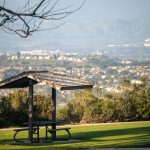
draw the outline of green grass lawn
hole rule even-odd
[[[150,147],[150,122],[135,122],[131,123],[117,123],[107,124],[93,125],[75,126],[71,126],[72,141],[58,142],[44,143],[31,143],[33,144],[25,143],[17,143],[13,141],[13,136],[14,132],[13,129],[4,130],[0,130],[0,150],[8,149],[13,150],[17,149],[18,150],[28,150],[26,149],[32,150],[36,149],[43,150],[62,149],[60,150],[69,149],[83,149],[104,148],[109,147],[113,148],[122,147]],[[27,133],[25,132],[24,132],[18,134],[18,138],[20,138],[27,137]],[[65,136],[65,132],[61,131],[59,132],[58,133],[58,137],[61,138],[63,137],[61,136]],[[40,131],[40,137],[43,138],[44,136],[44,129],[43,127]]]

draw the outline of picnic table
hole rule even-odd
[[[41,126],[45,127],[45,139],[46,141],[49,140],[48,137],[48,133],[50,133],[53,138],[53,136],[54,132],[63,130],[67,132],[68,136],[68,139],[71,139],[71,134],[69,130],[72,128],[64,127],[59,128],[61,127],[55,129],[49,128],[52,127],[53,124],[59,124],[63,121],[59,121],[59,120],[55,122],[53,121],[33,121],[32,123],[33,127],[32,130],[32,134],[37,134],[37,142],[41,141],[40,140],[39,131]],[[29,127],[20,127],[22,128],[18,128],[14,129],[15,133],[14,134],[14,140],[18,142],[19,140],[16,139],[17,134],[22,131],[29,131]],[[28,125],[29,123],[27,122],[25,123],[22,124],[24,125]],[[57,139],[53,139],[52,137],[52,141],[55,140]]]

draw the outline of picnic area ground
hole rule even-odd
[[[143,150],[141,148],[150,148],[150,122],[148,121],[142,121],[140,122],[133,122],[111,123],[95,124],[73,125],[66,125],[67,127],[71,127],[71,131],[72,139],[69,141],[62,141],[50,142],[46,143],[46,142],[35,143],[29,144],[31,143],[21,143],[15,142],[13,141],[13,137],[14,133],[13,128],[4,129],[0,129],[0,150],[33,150],[37,149],[41,150],[56,149],[66,150],[83,149],[97,149],[110,148],[110,150],[114,150],[116,148],[140,148],[139,150]],[[18,133],[18,139],[27,138],[28,134],[26,130],[22,132]],[[59,139],[65,139],[66,137],[64,130],[57,133]],[[41,127],[40,132],[40,138],[44,140],[45,133],[45,129]]]

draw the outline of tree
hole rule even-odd
[[[131,81],[127,79],[123,79],[125,80],[121,81],[120,85],[121,85],[123,90],[127,90],[131,89],[132,85],[131,86]]]
[[[18,90],[11,93],[10,93],[6,96],[1,96],[0,94],[0,127],[3,127],[15,125],[22,125],[23,122],[27,122],[28,120],[28,109],[29,105],[28,100],[29,100],[28,95],[28,91],[26,90]],[[33,106],[33,119],[36,120],[46,120],[51,119],[51,103],[50,96],[42,93],[38,93],[38,95],[34,95]]]
[[[98,122],[99,116],[101,113],[100,105],[100,101],[94,96],[90,90],[85,90],[77,93],[75,93],[74,98],[69,101],[67,105],[59,110],[59,117],[67,122],[76,123],[82,122],[83,123],[87,123]]]
[[[0,3],[0,28],[6,32],[11,33],[13,33],[18,35],[21,37],[25,38],[37,31],[47,30],[56,28],[60,26],[60,23],[59,25],[52,28],[41,28],[41,25],[45,22],[60,20],[77,11],[84,5],[85,1],[83,1],[79,7],[75,9],[71,8],[73,7],[73,5],[69,5],[65,7],[61,8],[57,8],[58,3],[59,5],[60,0],[35,0],[37,1],[30,0],[26,0],[26,2],[22,7],[15,10],[7,8],[6,4],[6,0],[3,0],[3,4],[1,5]]]

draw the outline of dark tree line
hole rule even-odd
[[[102,122],[131,121],[146,120],[150,120],[150,88],[148,82],[143,80],[142,84],[138,85],[136,84],[132,85],[130,82],[124,81],[123,86],[124,90],[125,91],[119,94],[109,93],[99,99],[99,98],[94,97],[91,91],[83,91],[75,95],[74,99],[70,100],[66,106],[59,111],[59,116],[67,121],[67,122],[72,123],[93,123]]]
[[[65,107],[59,109],[57,113],[57,119],[61,119],[68,123],[95,123],[106,122],[127,121],[150,120],[150,86],[147,80],[143,80],[141,84],[131,84],[129,80],[125,80],[120,84],[122,84],[124,91],[119,94],[109,93],[104,96],[100,98],[95,97],[91,91],[87,90],[76,93],[71,100],[69,100]],[[19,90],[9,94],[6,96],[0,96],[0,127],[13,126],[18,125],[22,125],[22,123],[28,121],[28,92],[23,90]],[[48,95],[39,94],[34,96],[34,117],[33,115],[34,120],[46,120],[51,119],[51,97],[52,96]]]
[[[0,127],[13,126],[18,125],[22,125],[23,123],[28,121],[28,111],[29,107],[28,100],[28,91],[23,90],[19,90],[17,91],[16,91],[7,95],[8,96],[1,96],[0,101]],[[34,98],[33,116],[34,120],[46,120],[50,119],[51,113],[51,101],[50,96],[41,94],[37,95],[35,95]]]

